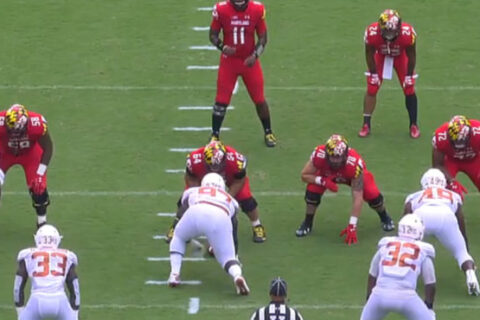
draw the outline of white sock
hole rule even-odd
[[[240,266],[236,264],[229,267],[228,272],[233,279],[237,278],[237,277],[242,275],[242,270]]]
[[[255,227],[259,225],[261,225],[261,223],[259,219],[256,220],[251,222],[252,226]]]
[[[472,282],[478,282],[475,272],[473,269],[470,269],[466,270],[466,273],[467,283]]]
[[[37,216],[37,223],[39,224],[46,223],[47,221],[46,215],[42,215],[44,216]]]
[[[177,253],[171,253],[170,255],[171,273],[181,274],[180,273],[180,272],[182,261],[182,255]]]

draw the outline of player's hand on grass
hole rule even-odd
[[[346,236],[344,240],[346,244],[350,245],[353,244],[357,243],[356,225],[354,224],[349,224],[345,229],[341,231],[340,235],[341,237]]]

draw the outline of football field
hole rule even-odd
[[[252,243],[250,222],[242,212],[239,217],[239,254],[251,292],[247,297],[237,297],[232,280],[212,258],[194,256],[190,249],[182,269],[182,280],[193,282],[172,290],[165,283],[169,274],[168,247],[160,236],[165,234],[183,187],[183,172],[187,151],[204,145],[209,139],[212,105],[214,101],[219,52],[209,46],[208,32],[214,0],[1,0],[0,110],[18,102],[45,116],[56,148],[48,172],[49,207],[48,221],[57,226],[64,237],[61,245],[78,254],[82,304],[80,314],[81,320],[111,320],[248,319],[255,309],[269,302],[268,289],[271,278],[281,275],[288,283],[289,305],[298,307],[305,319],[359,320],[365,298],[368,269],[379,239],[384,235],[375,212],[365,204],[358,225],[358,244],[348,247],[338,235],[347,225],[351,208],[350,189],[342,184],[337,194],[325,194],[316,216],[312,233],[306,238],[295,238],[295,231],[305,217],[304,186],[299,174],[314,148],[334,133],[343,134],[364,159],[385,198],[388,213],[398,222],[406,195],[420,188],[419,179],[431,162],[431,134],[441,124],[457,114],[480,118],[480,37],[479,2],[470,0],[334,1],[265,0],[269,41],[261,58],[273,129],[279,140],[276,148],[265,148],[261,124],[243,84],[239,83],[223,125],[222,140],[247,156],[250,182],[268,238],[264,244]],[[365,27],[376,20],[385,8],[397,9],[405,22],[412,23],[417,33],[417,90],[421,138],[410,139],[403,93],[396,78],[383,84],[372,121],[372,133],[367,140],[356,137],[362,123],[363,96],[366,88],[363,36]],[[16,319],[12,291],[18,251],[33,244],[36,218],[20,166],[8,171],[0,203],[0,319]],[[433,239],[426,239],[436,247],[437,296],[434,306],[438,319],[475,319],[480,311],[480,299],[468,296],[464,276],[453,257]],[[459,179],[469,190],[464,207],[471,254],[480,261],[480,194],[467,177],[460,173]],[[387,319],[402,319],[392,314]]]

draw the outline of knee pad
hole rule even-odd
[[[215,116],[219,116],[224,117],[226,113],[227,105],[216,102],[213,107],[213,113]]]
[[[228,273],[229,268],[234,265],[239,265],[240,267],[240,265],[239,261],[235,260],[230,260],[226,262],[224,266],[224,270]]]
[[[321,194],[312,192],[308,190],[307,190],[304,198],[306,203],[311,205],[318,206],[321,202]]]
[[[256,198],[251,197],[240,201],[239,202],[240,206],[243,212],[246,213],[253,211],[257,206],[258,205],[255,199]]]
[[[42,194],[35,194],[30,188],[30,193],[32,200],[32,205],[35,209],[37,211],[37,215],[45,215],[46,213],[46,208],[50,203],[48,192],[46,189]]]
[[[382,194],[379,194],[379,196],[372,200],[368,201],[369,206],[373,209],[375,210],[381,207],[384,203],[384,199]]]

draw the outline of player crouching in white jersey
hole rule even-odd
[[[464,217],[462,211],[462,200],[460,195],[450,190],[446,190],[446,179],[443,173],[438,169],[433,168],[426,171],[422,177],[421,184],[423,189],[406,197],[404,214],[408,214],[413,212],[421,217],[425,226],[425,235],[434,235],[442,244],[456,259],[460,268],[465,272],[468,291],[470,295],[478,296],[480,293],[478,281],[475,272],[476,267],[473,259],[468,250],[468,244],[465,227]]]
[[[224,269],[233,278],[237,294],[245,295],[249,295],[249,289],[245,280],[242,274],[242,270],[239,262],[236,258],[233,237],[232,221],[239,208],[237,201],[225,192],[225,183],[222,177],[215,173],[209,173],[203,177],[200,187],[195,187],[187,189],[182,196],[181,204],[183,208],[187,208],[182,218],[176,226],[172,240],[170,244],[170,254],[171,272],[168,281],[169,287],[175,287],[181,284],[180,277],[180,273],[183,255],[185,254],[186,244],[190,239],[203,235],[207,237],[208,241],[213,248],[217,260]]]
[[[399,313],[411,320],[431,320],[436,318],[433,309],[433,305],[435,293],[435,273],[433,261],[435,255],[435,251],[432,245],[422,241],[424,228],[421,218],[414,214],[403,216],[398,225],[398,237],[383,237],[378,244],[378,249],[371,262],[367,287],[367,302],[362,312],[361,320],[378,320],[383,319],[391,312]],[[425,290],[425,301],[422,301],[416,292],[417,277],[422,274]]]
[[[62,238],[56,228],[51,225],[42,225],[34,236],[36,248],[28,248],[20,251],[18,255],[18,267],[15,278],[14,287],[14,299],[19,320],[36,320],[45,319],[68,320],[77,320],[80,303],[80,295],[79,282],[75,269],[78,264],[77,256],[71,251],[58,248]],[[32,280],[31,294],[26,306],[24,308],[24,288],[29,276]],[[66,282],[69,293],[69,300],[66,296],[64,286]]]

